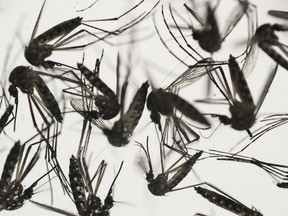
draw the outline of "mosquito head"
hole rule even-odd
[[[150,172],[146,173],[146,178],[147,182],[151,182],[154,178],[154,176],[153,172],[149,171]]]
[[[18,97],[18,91],[15,85],[14,86],[13,84],[9,86],[8,90],[11,96],[15,98],[16,100]]]
[[[109,195],[105,198],[104,205],[106,210],[108,210],[112,208],[114,203],[114,200],[112,195],[111,194]]]

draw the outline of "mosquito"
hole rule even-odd
[[[198,194],[202,195],[203,197],[207,199],[212,203],[218,206],[234,213],[238,215],[245,216],[264,216],[260,212],[253,208],[252,209],[248,207],[231,196],[209,183],[201,183],[197,185],[196,184],[194,188]],[[218,192],[213,191],[199,186],[200,185],[202,185],[205,184],[209,186]]]
[[[223,82],[221,78],[216,74],[220,80],[223,86],[224,92],[220,87],[216,81],[214,76],[210,72],[210,79],[216,86],[220,91],[228,102],[230,107],[231,118],[221,115],[219,115],[219,119],[225,124],[230,124],[233,129],[238,130],[246,130],[251,137],[252,135],[249,129],[255,124],[256,116],[261,106],[272,83],[277,71],[278,65],[272,70],[265,85],[259,100],[256,105],[255,105],[248,85],[243,73],[234,57],[230,55],[228,64],[233,88],[233,95],[232,93],[225,76],[223,70],[220,70]],[[238,100],[235,95],[236,93],[239,98]]]
[[[278,18],[287,19],[288,19],[288,11],[274,10],[270,10],[269,9],[268,14]]]
[[[110,187],[107,195],[103,204],[99,197],[97,197],[97,192],[101,183],[107,165],[104,160],[100,164],[96,171],[95,175],[90,180],[90,176],[88,172],[86,163],[83,160],[80,164],[79,158],[72,156],[70,160],[69,176],[75,204],[79,215],[84,216],[92,215],[99,216],[106,216],[110,215],[109,211],[113,206],[113,202],[114,202],[112,194],[114,185],[119,175],[123,165],[123,161],[122,161],[119,169]],[[49,210],[55,212],[65,215],[77,215],[60,209],[50,206],[33,201],[31,202],[41,207]],[[91,184],[95,177],[97,177],[97,183],[94,191]],[[85,191],[87,191],[87,196]]]
[[[124,115],[123,112],[123,107],[124,103],[122,102],[121,103],[122,106],[120,119],[114,123],[113,127],[111,129],[105,128],[107,129],[103,129],[104,134],[107,136],[108,140],[113,146],[117,147],[121,147],[127,145],[129,142],[128,137],[132,136],[133,132],[139,121],[142,115],[144,108],[146,100],[147,93],[149,85],[148,80],[141,85],[141,86],[136,93],[126,113]],[[122,94],[121,98],[123,98],[121,101],[125,100],[124,99],[124,95]],[[124,84],[124,88],[126,88],[125,86]]]
[[[35,25],[29,42],[25,49],[25,57],[29,63],[37,67],[42,66],[47,69],[55,66],[67,66],[71,68],[71,66],[57,62],[45,59],[52,55],[52,51],[66,50],[79,49],[84,48],[95,43],[104,39],[111,35],[118,35],[135,25],[146,18],[160,2],[159,0],[148,12],[144,12],[129,23],[126,24],[119,28],[114,31],[108,31],[85,23],[94,21],[92,20],[83,21],[83,17],[78,17],[67,20],[61,23],[54,26],[43,33],[35,37],[38,26],[40,19],[46,0],[45,0],[42,6]],[[80,45],[72,46],[65,46],[74,40],[78,35],[83,33],[87,33],[85,34],[92,35],[98,39],[89,43]],[[81,25],[86,26],[100,31],[106,33],[106,36],[100,37],[84,29],[79,30],[74,33],[71,32]],[[130,9],[119,16],[114,18],[95,20],[98,21],[108,21],[119,20],[124,16],[129,13],[142,4],[145,1],[143,0],[137,4]],[[51,44],[48,43],[54,40],[57,40]]]
[[[160,114],[172,118],[175,124],[185,128],[189,130],[197,139],[200,136],[195,132],[175,114],[175,110],[179,111],[185,116],[206,126],[210,126],[210,124],[206,118],[191,104],[173,92],[176,89],[195,82],[203,76],[209,73],[208,71],[211,70],[210,63],[214,62],[211,58],[207,58],[202,60],[191,66],[183,73],[172,82],[169,86],[165,88],[153,89],[149,94],[147,98],[147,107],[151,112],[150,118],[154,123],[158,125],[159,130],[162,131],[161,120]]]
[[[15,142],[14,146],[11,149],[6,159],[2,173],[0,183],[0,211],[5,209],[6,210],[16,210],[23,206],[25,200],[30,199],[33,194],[33,189],[37,184],[37,182],[41,180],[46,174],[37,180],[29,187],[23,191],[22,182],[34,167],[39,158],[40,150],[40,146],[39,142],[34,143],[29,145],[28,150],[27,148],[26,152],[24,156],[24,152],[27,142],[34,138],[35,136],[30,139],[21,146],[20,141]],[[38,144],[37,149],[31,159],[27,166],[26,164],[29,154],[34,144]],[[16,175],[14,180],[12,180],[12,177],[16,167]]]
[[[115,117],[120,111],[121,106],[120,105],[118,101],[118,91],[116,95],[113,90],[112,90],[95,74],[83,65],[78,63],[78,68],[85,77],[90,83],[93,87],[97,88],[103,95],[99,95],[95,96],[95,104],[99,110],[99,115],[98,119],[100,117],[105,120],[111,119]],[[117,87],[118,85],[119,72],[117,69]],[[119,63],[119,54],[118,57],[117,66]]]
[[[264,24],[259,27],[258,27],[254,36],[251,41],[250,45],[247,51],[247,53],[243,67],[243,68],[250,67],[254,68],[255,59],[258,51],[258,47],[259,47],[278,64],[287,70],[288,70],[288,61],[277,51],[273,48],[279,48],[280,51],[286,56],[288,56],[287,46],[279,41],[278,37],[275,33],[275,31],[286,31],[288,30],[288,26],[286,25],[274,24],[273,25],[269,24]],[[249,69],[244,69],[247,70]]]
[[[175,167],[176,165],[184,156],[183,156],[179,159],[169,168],[165,171],[163,169],[161,173],[154,178],[153,168],[151,159],[149,151],[148,141],[148,137],[147,136],[146,149],[141,143],[137,142],[137,143],[141,148],[144,152],[147,158],[148,165],[150,170],[146,172],[146,179],[148,183],[148,188],[151,193],[156,196],[162,196],[169,192],[171,192],[177,190],[182,190],[180,189],[175,189],[175,188],[188,174],[191,170],[193,166],[203,153],[202,151],[197,152],[197,153],[189,158],[183,163]],[[168,177],[170,174],[171,176],[173,172],[175,174],[169,178]]]
[[[49,89],[44,81],[36,71],[29,67],[23,66],[18,66],[12,70],[9,77],[9,81],[11,84],[9,88],[9,92],[11,96],[15,98],[16,110],[17,115],[18,99],[18,92],[17,88],[19,88],[23,93],[27,94],[28,99],[29,103],[30,111],[34,127],[39,131],[40,131],[37,125],[33,110],[31,101],[32,101],[47,126],[52,125],[48,121],[44,114],[39,105],[40,104],[49,115],[55,118],[57,122],[61,123],[63,119],[59,106],[55,98]],[[33,93],[35,88],[40,98],[39,98]]]
[[[280,164],[277,164],[259,160],[253,157],[248,157],[243,155],[237,154],[237,155],[230,153],[220,151],[216,150],[211,150],[212,157],[216,157],[218,159],[216,160],[231,161],[245,163],[252,164],[264,170],[265,171],[276,180],[277,180],[277,186],[279,185],[283,185],[288,184],[288,166]]]
[[[217,51],[221,48],[221,44],[235,27],[244,15],[248,16],[247,17],[248,23],[248,39],[252,36],[256,28],[257,24],[257,13],[256,6],[252,4],[246,0],[239,0],[237,5],[230,15],[226,25],[224,29],[221,34],[219,29],[217,20],[214,13],[218,6],[219,2],[218,0],[214,9],[208,2],[206,5],[206,15],[205,19],[199,16],[198,13],[185,3],[184,6],[188,14],[192,15],[202,27],[201,29],[196,29],[193,25],[188,23],[178,11],[173,9],[170,3],[169,7],[169,11],[174,24],[185,44],[189,49],[185,49],[184,47],[177,38],[177,36],[172,32],[171,27],[168,23],[162,6],[162,16],[166,27],[174,40],[184,52],[190,56],[197,61],[197,59],[191,53],[191,52],[202,58],[203,58],[188,42],[184,35],[182,31],[183,29],[192,30],[193,39],[198,41],[200,47],[204,50],[210,53],[213,53]],[[179,18],[186,23],[187,27],[179,26],[178,22],[173,14],[177,14]]]

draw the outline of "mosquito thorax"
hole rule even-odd
[[[237,130],[246,130],[252,127],[255,122],[255,117],[254,110],[255,112],[255,107],[254,105],[250,105],[246,103],[242,103],[239,102],[235,103],[235,106],[230,106],[230,110],[232,118],[231,119],[231,127]]]
[[[147,98],[147,106],[148,110],[152,111],[154,110],[158,110],[159,105],[157,104],[161,103],[161,94],[165,91],[161,88],[159,88],[159,89],[151,91]]]
[[[167,175],[163,174],[159,174],[156,178],[150,181],[148,185],[148,188],[151,193],[156,196],[162,196],[166,194],[167,192],[166,187],[167,189]]]
[[[278,41],[278,37],[274,34],[274,27],[275,25],[268,24],[264,24],[257,28],[255,35],[257,39],[258,43],[264,43],[262,42],[268,43],[272,45],[275,44],[275,41]]]

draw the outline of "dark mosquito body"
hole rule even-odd
[[[246,15],[248,20],[248,37],[254,34],[255,29],[257,25],[257,20],[253,17],[256,12],[256,7],[247,0],[239,0],[236,6],[230,15],[224,30],[220,32],[217,20],[215,16],[215,10],[218,8],[219,0],[216,5],[213,9],[210,3],[206,3],[206,15],[205,19],[199,16],[197,12],[185,3],[184,6],[189,15],[190,15],[201,25],[201,29],[197,29],[191,24],[186,20],[191,20],[191,16],[189,19],[184,18],[182,13],[181,15],[177,10],[174,10],[169,4],[169,10],[174,26],[177,30],[180,35],[179,36],[185,41],[185,46],[181,44],[179,38],[176,34],[176,32],[172,32],[171,27],[168,23],[162,6],[162,16],[166,27],[170,34],[174,40],[184,52],[197,61],[197,58],[191,54],[193,53],[202,58],[203,58],[189,43],[184,35],[183,30],[187,30],[192,31],[193,39],[198,41],[200,47],[207,52],[212,53],[218,51],[221,47],[222,43],[230,33],[235,27],[244,15]],[[175,15],[179,18],[184,22],[185,22],[185,26],[181,26],[179,25]],[[178,59],[176,55],[169,50],[170,53]],[[163,45],[167,48],[166,44]],[[180,60],[182,63],[184,61]],[[185,47],[189,49],[183,48]]]
[[[42,12],[46,1],[44,1],[39,14],[31,36],[29,43],[25,49],[25,57],[29,63],[35,66],[42,66],[47,69],[48,68],[52,68],[56,65],[57,66],[65,66],[72,67],[55,61],[45,60],[45,59],[52,55],[52,51],[64,50],[68,50],[84,48],[99,41],[103,40],[109,36],[114,35],[118,35],[128,29],[132,27],[148,16],[152,10],[156,7],[159,2],[156,3],[150,11],[143,13],[137,17],[129,23],[124,25],[116,30],[112,31],[108,31],[88,24],[83,19],[83,17],[78,17],[70,19],[58,24],[41,34],[36,37],[34,37],[36,33]],[[78,35],[83,33],[87,33],[87,34],[97,38],[96,40],[86,44],[73,46],[65,46],[74,40]],[[106,34],[105,36],[101,37],[84,29],[79,30],[74,33],[71,33],[81,25],[83,25],[88,27],[99,31]],[[136,5],[118,17],[107,19],[102,19],[97,21],[108,21],[117,20],[124,16],[133,10],[144,2],[143,0]],[[52,44],[47,44],[54,40],[57,40]],[[93,20],[88,21],[92,22]]]
[[[255,209],[251,209],[246,206],[242,203],[220,190],[211,184],[205,183],[214,189],[220,192],[220,193],[198,186],[193,188],[196,190],[197,194],[198,193],[208,200],[212,203],[218,206],[236,214],[240,216],[262,216],[262,213],[259,212]]]
[[[288,11],[274,10],[269,10],[268,13],[269,15],[279,18],[288,19]]]
[[[70,183],[75,205],[80,216],[109,216],[110,214],[109,210],[113,207],[114,200],[112,195],[115,182],[119,175],[123,165],[123,161],[111,185],[103,204],[99,197],[97,197],[97,192],[101,183],[102,179],[104,175],[107,164],[103,160],[97,169],[95,174],[91,180],[88,172],[88,168],[85,162],[78,158],[77,159],[73,155],[70,159],[69,174]],[[65,215],[76,215],[57,208],[43,204],[33,201],[31,201],[41,207],[49,210],[55,212]],[[94,191],[92,187],[92,182],[95,177],[97,177],[97,184]]]
[[[85,77],[90,83],[90,84],[102,93],[104,95],[98,95],[94,97],[96,107],[99,109],[98,115],[100,116],[96,118],[101,118],[105,120],[111,119],[115,117],[120,111],[121,106],[120,105],[118,101],[118,97],[114,92],[114,91],[109,88],[99,77],[87,68],[82,64],[78,64],[78,68]]]
[[[149,85],[148,81],[147,81],[142,84],[142,85],[138,90],[135,95],[126,113],[122,115],[118,121],[116,121],[111,129],[103,129],[104,134],[106,135],[110,144],[116,147],[121,147],[127,145],[129,142],[128,137],[132,136],[133,132],[139,121],[142,115],[144,108],[146,100],[147,93]],[[123,103],[122,106],[123,108]]]
[[[174,116],[174,109],[175,109],[179,110],[182,114],[188,117],[193,120],[203,124],[207,126],[210,126],[210,124],[206,118],[193,106],[190,103],[183,99],[179,96],[178,95],[171,92],[167,92],[163,89],[162,88],[154,90],[148,95],[147,102],[147,108],[151,111],[151,115],[150,116],[152,121],[155,123],[159,125],[160,124],[159,117],[158,117],[160,114],[168,116]]]
[[[188,174],[191,170],[193,166],[196,162],[201,156],[203,152],[201,151],[191,156],[183,163],[175,167],[176,165],[184,156],[183,156],[173,164],[170,168],[165,171],[164,171],[155,177],[154,176],[153,169],[148,146],[148,138],[147,141],[147,147],[146,145],[147,151],[142,144],[137,142],[138,144],[144,152],[147,158],[148,166],[149,164],[149,169],[146,174],[146,179],[148,183],[148,188],[151,193],[156,196],[162,196],[169,192],[171,192],[177,190],[181,190],[179,189],[175,189],[175,188]],[[169,179],[169,175],[173,175],[170,178]]]
[[[28,175],[35,165],[39,158],[40,150],[40,144],[39,146],[26,167],[25,166],[31,149],[33,144],[29,146],[23,158],[25,144],[21,145],[19,141],[14,144],[14,145],[10,151],[6,159],[2,173],[0,183],[0,211],[5,209],[6,210],[16,210],[22,207],[24,203],[24,201],[30,199],[34,193],[33,194],[33,189],[37,184],[38,181],[42,179],[45,175],[40,178],[36,181],[29,187],[24,190],[22,183],[26,176]],[[16,175],[14,180],[12,180],[12,177],[16,167],[17,167]]]
[[[10,74],[9,79],[11,83],[9,90],[10,95],[15,98],[16,105],[18,105],[18,92],[17,88],[19,88],[23,93],[27,94],[29,101],[31,114],[33,119],[34,126],[37,128],[37,125],[34,118],[32,109],[31,104],[31,99],[34,104],[38,110],[46,124],[48,125],[51,123],[48,123],[38,104],[37,100],[39,100],[34,94],[34,90],[35,88],[38,94],[41,99],[41,101],[44,105],[45,109],[47,109],[50,116],[52,115],[57,121],[61,123],[63,119],[59,106],[55,98],[49,89],[44,81],[37,72],[33,70],[29,67],[23,66],[19,66],[14,68]]]
[[[225,76],[223,70],[220,70],[223,81],[221,81],[225,87],[224,88],[226,92],[222,90],[211,73],[209,74],[212,81],[220,91],[229,103],[230,107],[231,119],[223,115],[212,115],[214,116],[218,116],[221,122],[226,125],[229,124],[236,130],[246,130],[251,137],[252,135],[249,129],[255,124],[256,116],[262,104],[269,89],[276,74],[277,70],[277,64],[269,76],[261,95],[259,100],[255,106],[249,87],[243,73],[235,59],[231,54],[228,63],[230,74],[231,80],[233,87],[233,94],[229,86]],[[239,99],[235,97],[235,93],[239,98]]]
[[[288,26],[284,25],[276,24],[270,25],[272,24],[264,24],[257,28],[255,35],[252,40],[252,43],[249,49],[247,59],[252,58],[253,58],[254,54],[253,53],[255,52],[253,48],[256,44],[268,55],[277,63],[287,70],[288,70],[288,61],[277,51],[273,48],[275,47],[279,48],[283,53],[284,55],[288,56],[287,50],[287,46],[278,41],[278,37],[275,33],[275,31],[286,31],[288,30]]]
[[[213,71],[217,71],[220,66],[224,62],[216,62],[211,58],[205,58],[195,64],[191,66],[185,71],[181,74],[172,82],[165,88],[153,89],[149,94],[147,98],[147,107],[151,112],[150,117],[152,121],[157,125],[160,131],[162,131],[161,119],[161,115],[165,116],[172,119],[176,128],[186,137],[188,142],[192,141],[188,137],[185,131],[186,130],[195,137],[196,140],[200,138],[200,137],[192,128],[188,126],[186,122],[176,115],[175,112],[178,111],[184,116],[192,120],[200,123],[206,126],[210,126],[210,122],[190,103],[178,95],[175,90],[181,89],[192,84]]]

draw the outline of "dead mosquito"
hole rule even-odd
[[[218,6],[220,1],[218,1],[214,9],[207,1],[206,8],[206,16],[204,20],[197,12],[185,3],[184,6],[189,15],[190,15],[201,25],[201,29],[196,29],[193,24],[188,23],[186,19],[176,10],[172,8],[171,4],[169,4],[169,12],[173,21],[173,24],[176,28],[178,32],[185,43],[184,45],[181,44],[176,34],[172,32],[171,27],[168,23],[164,10],[162,5],[162,17],[166,27],[170,34],[181,49],[192,58],[197,61],[197,59],[191,54],[193,53],[202,58],[203,58],[190,44],[184,35],[183,30],[187,30],[192,31],[193,39],[198,41],[200,47],[204,50],[210,53],[216,52],[221,48],[221,44],[235,27],[244,15],[248,16],[247,17],[248,23],[248,42],[254,33],[257,26],[257,13],[256,6],[252,4],[246,0],[239,0],[236,7],[231,13],[228,20],[226,25],[221,33],[219,29],[217,20],[214,13]],[[180,26],[177,21],[174,14],[184,22],[186,26]],[[191,3],[195,6],[194,2]],[[186,49],[186,47],[190,49]],[[176,57],[176,55],[172,54]]]
[[[67,20],[61,23],[54,26],[43,33],[35,37],[38,26],[40,19],[46,0],[45,0],[42,6],[35,25],[28,45],[25,48],[25,57],[29,63],[35,66],[42,66],[47,69],[55,66],[66,66],[71,68],[76,69],[68,65],[53,61],[49,60],[44,60],[51,55],[53,51],[79,49],[84,48],[90,45],[99,41],[104,40],[109,36],[114,35],[118,35],[135,25],[146,18],[158,4],[160,1],[157,2],[150,11],[144,12],[134,19],[128,23],[117,29],[113,31],[106,30],[87,24],[87,22],[94,22],[92,20],[88,20],[84,21],[82,17],[78,17]],[[74,40],[78,36],[84,33],[91,35],[98,39],[86,44],[71,46],[65,46]],[[95,20],[94,21],[116,21],[120,19],[127,14],[132,11],[144,2],[143,0],[137,4],[133,7],[119,16],[114,18]],[[99,31],[107,35],[100,37],[93,33],[92,33],[85,29],[81,29],[73,33],[71,32],[81,25],[82,25]],[[57,40],[51,44],[48,43],[54,40]]]
[[[254,208],[250,208],[245,205],[231,196],[209,183],[204,182],[206,183],[201,183],[194,186],[194,188],[198,194],[202,195],[203,197],[207,199],[212,203],[220,207],[225,209],[238,215],[245,216],[262,216],[262,213],[261,213]],[[209,186],[218,192],[213,191],[199,186],[200,185],[202,185],[205,184]]]
[[[96,118],[101,118],[105,120],[111,119],[115,117],[120,111],[121,106],[120,105],[118,101],[118,86],[117,89],[116,95],[113,90],[111,90],[98,76],[96,72],[96,74],[91,71],[82,64],[78,63],[78,68],[84,76],[90,83],[90,84],[102,93],[102,95],[96,95],[94,98],[96,107],[98,108],[98,117]],[[119,84],[119,56],[118,54],[117,63],[117,87]]]
[[[149,150],[148,142],[148,138],[147,136],[146,149],[141,143],[137,142],[137,143],[141,148],[144,152],[147,158],[147,162],[150,169],[146,171],[146,179],[148,183],[148,188],[151,193],[156,196],[162,196],[169,192],[175,191],[177,190],[181,190],[181,188],[175,189],[175,188],[188,174],[191,170],[193,166],[203,153],[204,152],[200,151],[194,155],[187,158],[187,160],[183,163],[177,166],[176,166],[179,161],[185,156],[181,156],[171,167],[164,171],[163,165],[161,165],[162,167],[162,173],[158,174],[157,177],[154,177],[153,168]],[[161,159],[161,163],[163,162],[162,157]],[[170,174],[171,176],[172,177],[168,178]]]
[[[262,92],[259,100],[256,105],[255,105],[248,85],[243,73],[235,59],[231,54],[230,54],[228,67],[229,65],[230,76],[232,84],[233,92],[231,90],[229,86],[223,70],[220,70],[222,79],[216,74],[223,87],[221,89],[212,73],[209,74],[211,80],[216,86],[220,91],[228,102],[230,107],[231,119],[226,116],[213,114],[218,117],[223,124],[230,124],[233,129],[238,130],[246,130],[251,137],[252,135],[249,129],[255,124],[256,116],[261,106],[272,83],[277,71],[278,65],[274,68],[269,76],[267,81]],[[237,99],[236,94],[238,97]]]
[[[119,175],[123,165],[123,160],[118,171],[110,187],[107,195],[103,204],[99,197],[97,197],[97,192],[101,183],[102,179],[104,175],[107,164],[103,160],[99,165],[93,177],[91,179],[88,172],[88,168],[85,161],[80,158],[76,158],[72,155],[70,159],[69,175],[71,188],[73,194],[74,200],[75,205],[77,209],[79,215],[84,216],[92,215],[97,216],[106,216],[110,215],[109,211],[113,206],[114,201],[112,195],[115,182]],[[77,215],[60,209],[33,201],[30,201],[37,205],[50,211],[56,212],[64,215],[68,215],[72,216]],[[93,191],[92,182],[97,176],[95,189]]]
[[[147,98],[147,107],[151,112],[150,118],[154,123],[158,125],[159,130],[162,131],[161,120],[161,115],[164,115],[168,117],[173,119],[175,125],[186,129],[196,137],[196,139],[199,139],[199,135],[190,128],[180,117],[176,116],[175,111],[176,110],[183,114],[185,116],[206,126],[210,126],[210,124],[206,118],[191,104],[187,101],[182,98],[175,93],[175,89],[177,89],[193,83],[195,82],[203,76],[209,73],[208,71],[212,69],[210,63],[214,61],[210,58],[202,60],[191,66],[183,73],[172,82],[169,86],[164,89],[162,88],[156,89],[152,89]],[[215,70],[215,68],[211,70]]]
[[[40,107],[41,105],[51,118],[53,123],[53,117],[57,121],[61,123],[63,119],[58,103],[44,81],[40,76],[37,71],[35,71],[29,67],[23,66],[18,66],[12,70],[9,76],[9,81],[11,84],[9,87],[9,92],[11,96],[15,98],[16,110],[16,114],[17,116],[18,100],[18,92],[17,88],[19,88],[23,93],[27,94],[29,105],[31,115],[34,127],[39,131],[40,131],[37,125],[32,106],[32,102],[36,108],[47,126],[52,125],[47,119]],[[34,92],[35,88],[40,98],[37,97]]]
[[[40,150],[40,141],[29,145],[24,155],[24,151],[27,143],[38,135],[36,135],[30,139],[21,146],[20,141],[15,142],[14,146],[11,149],[6,159],[2,173],[0,181],[0,211],[5,209],[6,210],[16,210],[23,206],[25,200],[30,199],[34,193],[33,189],[41,179],[53,170],[54,168],[34,182],[31,186],[23,190],[22,182],[31,171],[35,165],[39,158]],[[37,149],[29,162],[27,161],[31,150],[35,144],[39,144],[38,145]],[[12,177],[15,171],[16,168],[16,172],[14,180]]]

